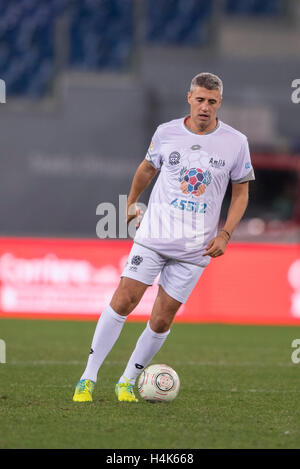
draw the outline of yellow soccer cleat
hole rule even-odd
[[[130,380],[126,380],[125,383],[120,383],[119,381],[116,385],[115,390],[118,400],[122,402],[138,402],[138,400],[135,396],[134,392],[133,391],[133,386],[130,382]]]
[[[96,384],[92,381],[87,379],[82,379],[77,383],[74,394],[73,399],[74,402],[92,402],[92,393]]]

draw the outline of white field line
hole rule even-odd
[[[236,389],[238,388],[230,389],[217,389],[197,387],[197,391],[204,393],[229,393],[233,394],[244,393],[253,393],[251,394],[260,393],[270,394],[277,393],[300,393],[300,389],[281,389],[283,390],[277,389]],[[47,384],[30,384],[26,383],[26,388],[33,388],[31,389],[40,388],[63,388],[74,389],[75,386],[74,383],[66,384],[61,384],[59,385],[55,383]],[[6,389],[12,387],[20,387],[20,383],[5,382]],[[180,387],[184,390],[184,385]]]
[[[293,363],[283,362],[264,364],[260,362],[247,362],[233,363],[221,361],[216,362],[212,361],[198,361],[200,362],[189,361],[185,362],[181,361],[172,362],[173,367],[180,366],[191,366],[195,367],[204,366],[222,366],[232,367],[236,366],[241,367],[253,366],[262,367],[272,366],[285,367],[291,367],[295,366]],[[44,360],[30,360],[26,361],[14,361],[8,362],[0,367],[4,371],[6,366],[12,365],[15,366],[52,366],[63,365],[67,366],[78,365],[84,366],[87,362],[78,360],[66,361]],[[235,388],[229,389],[214,389],[202,387],[197,387],[198,391],[202,392],[219,393],[292,393],[300,393],[300,389],[284,389],[280,390],[272,389],[239,389]],[[58,385],[54,383],[52,384],[33,384],[35,385],[26,384],[26,387],[51,388],[74,388],[74,384]],[[108,366],[115,365],[124,365],[125,361],[112,361],[106,360],[103,364]],[[19,383],[12,383],[6,382],[6,386],[19,386]]]
[[[272,362],[268,363],[258,362],[238,362],[214,361],[172,361],[172,366],[191,366],[195,367],[204,366],[236,367],[272,367],[276,366],[281,367],[296,367],[292,362]],[[10,366],[8,365],[19,366],[53,366],[62,365],[66,366],[79,365],[85,365],[87,361],[72,360],[68,361],[50,360],[27,360],[25,361],[19,360],[6,361],[8,362],[3,366]],[[122,365],[126,364],[126,360],[122,361],[113,361],[107,360],[102,364],[107,366],[118,365]]]

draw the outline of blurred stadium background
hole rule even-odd
[[[250,188],[250,202],[246,215],[236,231],[224,257],[212,263],[187,304],[178,315],[178,321],[210,321],[279,324],[300,324],[300,105],[292,101],[292,81],[299,79],[300,3],[296,0],[0,0],[0,77],[6,83],[6,104],[0,104],[1,145],[0,166],[0,316],[96,318],[114,290],[131,244],[130,240],[99,240],[96,235],[97,207],[100,202],[111,202],[118,208],[120,194],[128,194],[134,172],[145,154],[156,126],[165,121],[181,117],[188,112],[186,94],[192,77],[203,70],[218,74],[224,81],[224,101],[219,117],[248,136],[257,180]],[[147,294],[131,319],[145,319],[150,312],[155,293],[155,285]],[[230,197],[229,187],[222,214],[224,218]],[[150,187],[140,200],[147,203]]]

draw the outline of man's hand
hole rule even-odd
[[[219,234],[214,238],[210,241],[206,247],[206,252],[204,256],[208,255],[214,258],[223,255],[225,251],[228,242],[235,228],[241,219],[246,209],[248,201],[249,181],[241,183],[232,183],[232,194],[231,201],[226,220],[223,228]]]
[[[135,218],[136,218],[136,228],[139,227],[143,214],[143,212],[141,208],[136,204],[132,204],[132,205],[127,206],[127,211],[126,216],[127,224],[128,226],[129,222]]]
[[[225,252],[226,246],[229,240],[224,238],[226,237],[220,234],[214,238],[210,241],[206,247],[206,253],[202,256],[207,256],[208,255],[214,258],[223,255]]]
[[[148,161],[144,160],[139,166],[134,176],[127,202],[127,207],[126,216],[127,224],[136,217],[136,227],[138,227],[140,223],[143,213],[140,207],[136,203],[142,193],[150,183],[157,173],[159,171],[153,167]]]
[[[206,188],[207,187],[203,184],[200,184],[197,191],[195,195],[197,196],[197,197],[201,195],[205,192]],[[186,181],[182,181],[181,184],[181,190],[184,194],[188,194],[188,183]]]

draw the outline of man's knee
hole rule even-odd
[[[156,300],[154,304],[150,320],[150,326],[153,331],[159,333],[167,332],[170,328],[177,311],[182,304],[167,294],[160,285]]]
[[[146,288],[142,288],[133,284],[132,285],[122,279],[119,286],[114,294],[110,304],[113,309],[119,314],[127,316],[136,307],[140,300]]]
[[[150,320],[150,326],[153,331],[157,333],[162,333],[167,332],[170,328],[172,322],[173,321],[168,318],[162,316],[158,317],[157,316],[155,317],[151,317]]]

